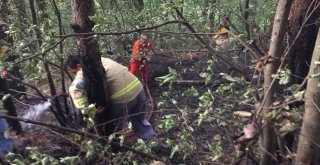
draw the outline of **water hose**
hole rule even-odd
[[[150,112],[148,113],[147,120],[148,118],[149,122],[152,117],[152,115],[155,110],[155,108],[152,96],[151,95],[150,90],[148,84],[148,65],[146,64],[147,60],[145,60],[144,63],[145,63],[144,65],[146,73],[144,74],[146,74],[145,77],[145,85],[144,83],[147,93],[147,94],[151,104],[151,108],[152,108]]]

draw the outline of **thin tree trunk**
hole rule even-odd
[[[316,46],[313,53],[311,67],[310,65],[309,77],[306,90],[305,97],[305,113],[303,118],[303,122],[299,138],[298,147],[297,151],[296,164],[313,165],[320,163],[320,146],[319,148],[320,140],[320,112],[319,106],[320,108],[320,90],[318,86],[320,82],[320,78],[318,74],[320,73],[320,65],[315,63],[320,60],[320,34],[318,31]]]
[[[274,96],[275,90],[277,86],[276,83],[271,83],[274,81],[271,74],[275,74],[279,66],[279,62],[283,51],[283,41],[286,30],[287,20],[291,6],[293,0],[279,0],[273,26],[272,35],[269,52],[269,58],[268,62],[265,67],[264,74],[264,102],[262,105],[262,116],[269,112],[273,102],[274,102]],[[270,124],[267,124],[263,129],[261,137],[260,135],[261,141],[261,158],[260,165],[271,165],[276,163],[274,159],[275,150],[277,146],[275,134]]]
[[[47,77],[48,80],[51,93],[52,96],[56,95],[55,87],[54,86],[54,82],[52,76],[50,72],[49,66],[45,59],[45,56],[43,56],[44,60],[44,67]],[[61,107],[57,99],[55,99],[55,104],[57,111],[56,113],[52,107],[51,110],[57,119],[62,126],[66,126],[66,121],[62,112]],[[31,13],[32,17],[32,21],[34,25],[38,25],[38,21],[36,11],[34,4],[34,0],[29,0]],[[36,26],[35,30],[37,41],[37,46],[38,50],[41,46],[42,44],[42,38],[41,31]],[[45,15],[44,13],[42,16]],[[45,4],[40,4],[43,5]],[[45,8],[40,8],[43,9]],[[46,11],[41,11],[44,12]],[[42,5],[41,7],[43,7]]]
[[[250,36],[251,34],[250,33],[249,20],[248,22],[249,12],[249,0],[244,0],[243,9],[243,20],[244,18],[243,22],[244,30],[246,31],[247,35],[247,40],[250,40],[251,36]]]
[[[58,21],[59,33],[60,36],[64,35],[64,31],[62,27],[61,13],[60,12],[58,8],[55,0],[52,0],[51,2]],[[60,70],[61,80],[62,90],[65,94],[67,89],[66,90],[65,77],[65,73],[63,69]],[[71,115],[70,110],[68,106],[67,99],[65,96],[63,99],[65,107],[66,115],[69,116]],[[60,54],[63,54],[63,45],[61,42],[59,45],[59,50]],[[61,65],[65,64],[64,63],[63,58],[59,60],[61,60]],[[63,66],[60,67],[63,68]]]
[[[207,0],[208,10],[207,15],[208,13],[207,17],[209,26],[211,28],[211,32],[215,32],[218,30],[214,29],[215,25],[215,13],[213,12],[214,6],[216,2],[216,0]]]

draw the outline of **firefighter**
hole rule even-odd
[[[226,50],[231,49],[231,43],[229,39],[228,29],[227,29],[222,25],[221,24],[218,28],[218,35],[216,35],[213,39],[215,42],[216,46],[218,50]]]
[[[224,39],[228,39],[229,37],[227,28],[223,27],[225,26],[220,25],[218,28],[219,38]]]
[[[142,81],[145,83],[147,79],[147,60],[146,55],[151,52],[154,53],[154,51],[152,43],[149,37],[146,33],[142,32],[140,35],[140,39],[136,41],[135,42],[133,46],[132,55],[132,57],[130,63],[130,72],[135,75],[137,76],[139,71],[141,72],[142,77]]]
[[[134,131],[138,137],[144,140],[147,140],[153,137],[154,133],[153,128],[146,118],[145,116],[146,104],[147,99],[142,85],[138,78],[128,71],[127,67],[124,66],[108,58],[100,58],[106,72],[106,78],[108,89],[110,93],[111,106],[106,111],[106,107],[98,107],[96,117],[111,116],[112,119],[117,119],[122,117],[128,114]],[[69,93],[75,104],[76,108],[81,109],[89,105],[86,91],[86,83],[84,80],[83,74],[82,67],[79,60],[81,58],[78,56],[69,56],[66,62],[66,65],[69,72],[76,74],[74,79],[69,89]],[[122,120],[120,119],[112,124],[117,125]]]

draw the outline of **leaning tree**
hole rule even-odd
[[[78,48],[78,52],[81,57],[81,61],[85,80],[87,86],[88,92],[87,94],[89,103],[96,103],[96,106],[102,106],[106,109],[110,109],[109,102],[109,94],[106,82],[106,75],[105,71],[101,62],[101,53],[99,49],[99,45],[95,37],[91,34],[84,34],[91,32],[94,25],[93,21],[89,17],[94,15],[94,0],[71,0],[72,11],[72,15],[71,26],[75,33],[79,34],[76,39],[77,44]],[[110,124],[105,125],[103,124],[111,120],[111,115],[107,114],[108,110],[106,110],[95,118],[98,125],[98,131],[100,135],[106,136],[112,133],[114,127]]]

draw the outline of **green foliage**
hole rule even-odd
[[[281,69],[279,70],[278,70],[277,74],[272,75],[273,78],[279,79],[279,84],[284,84],[284,85],[288,83],[289,81],[289,79],[291,75],[291,71],[288,69]]]
[[[194,97],[199,95],[199,93],[195,87],[190,87],[192,88],[189,88],[183,92],[182,96],[193,96]]]
[[[12,153],[8,153],[6,157],[10,164],[16,164],[23,165],[27,163],[25,162],[29,162],[26,164],[37,165],[48,165],[50,164],[55,165],[59,164],[59,161],[53,157],[49,155],[43,154],[39,152],[38,148],[34,147],[27,147],[26,150],[28,151],[30,159],[29,161],[26,161],[26,159],[21,157],[22,156]]]
[[[211,143],[208,144],[208,148],[211,154],[209,157],[209,160],[213,161],[217,161],[223,154],[223,150],[221,146],[221,139],[216,140],[214,143],[209,144]],[[221,135],[217,135],[214,137],[218,137]]]
[[[167,131],[168,131],[174,127],[175,125],[176,127],[177,115],[173,114],[169,114],[169,115],[162,116],[162,120],[160,122],[158,127],[166,130]]]
[[[177,74],[176,70],[173,69],[169,67],[168,70],[169,70],[169,74],[165,75],[166,76],[156,77],[155,80],[159,82],[160,86],[161,86],[168,83],[169,85],[170,92],[172,89],[173,81],[177,79],[178,78],[178,74]]]
[[[207,71],[205,71],[201,73],[200,72],[200,77],[204,78],[205,82],[205,84],[208,84],[213,78],[214,74],[212,68],[216,63],[217,62],[217,58],[216,60],[213,56],[212,59],[208,60],[208,66],[206,70]]]
[[[11,164],[20,165],[28,165],[26,164],[35,165],[56,165],[61,164],[68,165],[72,165],[80,163],[80,159],[79,156],[73,156],[69,157],[69,156],[63,158],[57,159],[49,155],[43,154],[40,152],[38,148],[34,147],[27,147],[26,150],[28,151],[28,155],[30,159],[22,157],[21,155],[13,153],[8,153],[6,156],[7,161]]]
[[[81,111],[84,116],[84,118],[83,118],[85,122],[86,122],[88,127],[90,128],[94,127],[95,123],[94,120],[96,113],[96,109],[94,104],[92,104],[87,107],[81,109]]]
[[[238,105],[256,105],[254,96],[262,93],[262,88],[249,85],[236,75],[228,73],[216,73],[212,68],[219,63],[213,55],[207,62],[207,69],[199,74],[205,82],[206,87],[189,86],[184,90],[173,93],[173,81],[180,79],[180,73],[169,66],[169,74],[156,79],[163,88],[170,90],[163,91],[163,98],[156,103],[158,109],[174,107],[178,111],[165,114],[159,118],[159,125],[154,126],[161,132],[165,134],[165,141],[170,153],[165,156],[169,159],[181,158],[185,161],[189,155],[192,159],[198,154],[200,146],[205,152],[201,153],[206,160],[214,162],[219,161],[223,154],[223,138],[213,140],[202,136],[204,127],[207,132],[233,132],[238,129],[237,120],[231,115]],[[113,1],[93,0],[96,8],[94,15],[89,18],[94,22],[93,32],[124,32],[157,25],[168,21],[180,19],[175,12],[176,7],[199,33],[216,32],[218,24],[224,24],[223,18],[228,16],[236,29],[231,28],[231,32],[239,31],[236,35],[244,38],[243,20],[239,9],[242,5],[242,1],[236,0],[222,0],[216,1],[190,0],[168,1],[160,1],[156,0],[144,1],[144,6],[135,6],[133,1]],[[38,53],[45,52],[60,39],[57,15],[46,1],[48,18],[39,20],[37,25],[32,24],[30,11],[26,13],[25,21],[19,21],[17,17],[19,11],[15,7],[16,5],[10,4],[12,13],[9,17],[10,23],[9,29],[6,33],[10,35],[14,41],[10,53],[19,55],[19,60],[30,57]],[[105,156],[109,146],[102,146],[97,142],[77,135],[74,140],[79,143],[85,150],[84,157],[67,155],[63,158],[56,159],[48,155],[42,154],[36,148],[29,148],[27,157],[11,154],[6,155],[12,164],[31,164],[35,163],[60,164],[77,164],[81,160]],[[199,50],[204,48],[190,35],[164,32],[191,32],[183,25],[169,24],[152,30],[158,30],[162,32],[148,32],[153,40],[156,51],[178,50],[191,49]],[[248,22],[251,27],[259,27],[261,32],[268,34],[270,30],[276,2],[264,1],[250,1]],[[137,37],[136,33],[120,35],[94,35],[100,45],[100,49],[103,55],[110,50],[119,55],[129,54],[124,49],[131,46]],[[32,58],[20,64],[27,83],[32,83],[46,78],[42,60]],[[55,64],[61,65],[60,58],[77,50],[73,36],[62,41],[63,51],[56,47],[41,57]],[[56,0],[57,5],[62,17],[62,29],[67,34],[73,33],[70,27],[70,20],[71,16],[70,1]],[[132,152],[113,154],[112,164],[142,164]],[[164,145],[155,141],[147,143],[139,139],[134,148],[152,154],[152,147]],[[299,121],[299,115],[290,112],[286,118],[296,118],[285,122],[277,121],[282,131],[293,130],[292,122]],[[95,107],[92,105],[82,110],[88,126],[94,128]],[[280,80],[280,84],[287,84],[291,73],[287,70],[280,70],[274,77]],[[38,29],[41,33],[42,44],[38,47],[35,33]],[[303,92],[294,93],[295,99],[303,100]],[[270,119],[276,120],[282,118],[275,113],[271,113]],[[232,56],[232,62],[239,62],[240,56]],[[58,71],[54,70],[55,80],[61,78]],[[192,109],[188,104],[191,100],[196,102]],[[211,42],[206,35],[201,35],[201,37]],[[204,138],[207,144],[199,144],[199,138],[202,143]],[[237,128],[229,130],[228,124]],[[220,76],[226,81],[215,80]],[[252,40],[244,42],[252,43],[255,38],[251,36]],[[215,86],[209,86],[209,82],[214,82]],[[122,135],[121,144],[126,140]],[[295,87],[291,87],[290,91],[294,91]],[[110,135],[109,140],[115,137]],[[185,103],[180,98],[186,99]],[[38,13],[38,17],[43,13]]]

